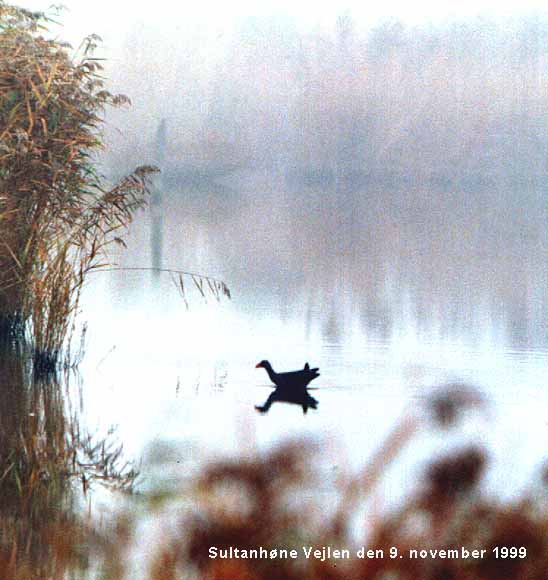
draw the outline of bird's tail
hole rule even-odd
[[[313,409],[317,409],[318,405],[318,401],[316,399],[309,395],[307,399],[307,405]]]
[[[313,373],[317,373],[318,377],[319,376],[318,369],[319,371],[319,367],[311,368],[310,367],[308,362],[306,362],[304,366],[304,370]]]

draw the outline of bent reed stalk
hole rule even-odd
[[[94,157],[103,146],[101,128],[104,122],[102,116],[106,107],[126,104],[130,101],[123,95],[114,95],[105,90],[101,64],[93,55],[99,37],[92,36],[86,39],[75,57],[70,57],[68,44],[42,37],[49,20],[43,13],[33,13],[0,1],[0,332],[15,338],[30,337],[35,351],[35,364],[39,370],[55,369],[78,307],[81,289],[88,273],[105,265],[104,250],[112,243],[124,244],[119,234],[128,227],[138,209],[146,205],[147,177],[157,169],[149,166],[140,167],[111,189],[103,186],[104,178],[97,172]]]

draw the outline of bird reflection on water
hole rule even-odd
[[[307,387],[309,383],[320,375],[317,368],[311,368],[307,362],[302,370],[280,373],[276,373],[269,362],[270,361],[264,360],[256,365],[256,368],[264,368],[268,374],[270,379],[277,386],[262,406],[254,406],[260,413],[266,413],[274,402],[285,402],[295,404],[302,406],[303,412],[306,415],[308,408],[317,409],[318,401],[309,394]]]

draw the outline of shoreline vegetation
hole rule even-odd
[[[113,246],[125,246],[124,237],[137,213],[148,205],[153,176],[159,169],[150,165],[141,165],[112,186],[98,171],[95,158],[103,148],[104,113],[107,108],[124,106],[131,102],[125,95],[115,95],[106,90],[101,61],[93,55],[99,40],[95,35],[86,38],[76,53],[61,41],[44,38],[50,19],[43,13],[29,11],[0,2],[0,128],[1,132],[0,189],[0,335],[9,340],[17,340],[31,345],[34,371],[39,374],[55,373],[60,363],[66,367],[75,365],[70,359],[70,346],[82,290],[90,274],[113,268],[107,250]],[[185,301],[184,277],[188,277],[201,294],[209,293],[218,299],[222,296],[231,297],[225,282],[205,275],[163,269],[171,275]]]
[[[3,238],[0,247],[0,328],[6,337],[31,342],[35,369],[39,373],[54,372],[73,327],[74,318],[78,311],[80,295],[88,274],[104,266],[106,249],[113,244],[123,244],[122,233],[127,230],[136,212],[146,205],[149,179],[156,169],[150,166],[139,167],[112,187],[108,187],[94,164],[94,157],[103,146],[101,132],[103,111],[108,107],[126,105],[129,101],[124,95],[113,95],[105,89],[101,63],[93,54],[98,39],[92,36],[86,39],[78,52],[72,56],[64,43],[44,37],[49,19],[43,14],[28,11],[0,2],[0,61],[0,121],[3,154],[0,158],[0,230]]]
[[[102,133],[105,109],[129,104],[127,97],[106,91],[100,60],[93,56],[98,37],[88,37],[77,52],[60,40],[47,38],[50,18],[42,12],[32,12],[0,0],[0,509],[0,576],[9,580],[62,579],[69,572],[89,570],[91,553],[100,543],[99,529],[85,513],[91,490],[97,486],[130,494],[138,474],[133,465],[124,461],[122,448],[111,431],[104,437],[89,433],[81,423],[80,379],[76,369],[84,353],[85,325],[77,348],[72,344],[82,288],[91,274],[110,267],[107,251],[111,245],[125,246],[123,238],[136,213],[147,205],[150,183],[156,167],[141,165],[112,186],[98,171],[95,158],[103,146]],[[193,283],[204,293],[228,295],[230,290],[220,281],[192,274]],[[183,272],[172,272],[184,297]]]
[[[99,480],[104,485],[130,491],[137,475],[133,467],[123,462],[121,448],[110,435],[103,439],[89,434],[80,424],[77,388],[71,386],[79,381],[72,371],[83,355],[83,341],[75,352],[70,349],[81,291],[88,275],[102,267],[109,244],[124,243],[120,237],[137,211],[145,205],[148,179],[155,169],[144,165],[109,188],[94,166],[94,156],[102,148],[101,133],[102,117],[105,107],[123,105],[128,99],[105,91],[99,61],[92,56],[97,38],[89,37],[72,57],[66,43],[45,37],[49,20],[43,13],[33,12],[0,1],[0,448],[0,568],[3,579],[63,578],[68,564],[81,570],[93,533],[80,509],[90,490]]]

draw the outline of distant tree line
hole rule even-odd
[[[504,175],[518,176],[546,173],[547,121],[545,111],[547,92],[547,26],[538,17],[502,24],[481,20],[457,23],[442,27],[408,28],[395,21],[381,25],[367,36],[359,36],[350,17],[339,18],[333,34],[301,34],[271,23],[258,23],[243,30],[216,81],[218,87],[211,95],[209,126],[220,132],[225,140],[237,144],[243,157],[254,165],[289,168],[317,173],[333,171],[345,174],[366,173],[383,177],[410,175],[444,180],[463,174],[483,179]]]

